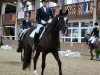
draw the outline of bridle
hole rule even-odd
[[[68,28],[67,27],[67,25],[65,19],[64,19],[65,25],[61,26],[57,25],[59,26],[58,29]],[[64,18],[63,16],[59,16],[58,18],[58,22],[60,18]]]
[[[58,31],[59,30],[65,28],[67,28],[67,26],[66,22],[65,23],[66,25],[62,26],[59,26],[57,21],[57,27],[56,28],[51,26],[52,22],[49,24],[47,22],[47,26],[46,24],[45,28],[50,27],[48,28],[52,28]],[[58,22],[60,18],[65,18],[62,16],[58,16]]]

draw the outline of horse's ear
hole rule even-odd
[[[68,13],[68,10],[66,10],[65,15],[69,14]]]
[[[63,13],[62,12],[62,8],[60,11],[60,15],[61,17]]]

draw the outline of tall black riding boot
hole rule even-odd
[[[17,52],[22,52],[22,46],[21,42],[17,41],[19,42],[17,50]]]
[[[35,49],[36,51],[38,44],[38,39],[39,37],[37,33],[36,33],[34,37],[34,43],[32,49]]]

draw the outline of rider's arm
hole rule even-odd
[[[94,29],[94,27],[91,33],[91,37],[93,35]]]
[[[53,11],[50,7],[49,9],[51,19],[52,18],[54,17]]]
[[[29,21],[30,25],[29,23],[30,27],[32,27],[32,25],[31,21]]]
[[[23,20],[22,23],[22,27],[24,30],[25,26],[25,20]]]
[[[50,7],[49,9],[50,17],[48,21],[47,22],[47,23],[51,23],[52,21],[53,16],[54,17],[53,11]]]
[[[41,23],[40,13],[40,9],[37,9],[36,14],[36,20],[40,25]]]
[[[91,33],[91,37],[93,35],[96,28],[93,28],[92,32]]]

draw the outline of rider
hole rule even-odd
[[[22,21],[22,27],[23,29],[19,35],[18,42],[18,47],[17,52],[20,52],[21,49],[19,48],[23,47],[21,45],[22,40],[24,35],[30,27],[32,27],[31,21],[29,20],[29,16],[27,14],[26,18]]]
[[[30,27],[32,27],[31,21],[29,20],[29,16],[27,14],[26,18],[22,21],[22,27],[23,29],[19,36],[19,39],[22,40],[24,35]]]
[[[31,26],[31,21],[29,19],[29,15],[28,17],[27,15],[25,20],[23,20],[22,24],[22,28],[25,29],[27,29],[31,27],[32,25]]]
[[[36,48],[37,47],[37,43],[40,36],[43,32],[45,28],[47,25],[47,24],[51,23],[53,16],[54,18],[52,10],[48,7],[48,0],[42,0],[42,2],[43,6],[41,8],[37,9],[36,16],[36,20],[38,24],[37,25],[37,29],[36,27],[35,31],[30,34],[30,37],[34,38],[34,43],[33,48]]]
[[[92,37],[88,40],[92,43],[94,43],[96,37],[99,37],[99,32],[98,27],[98,23],[96,21],[95,26],[92,31],[91,34]]]

